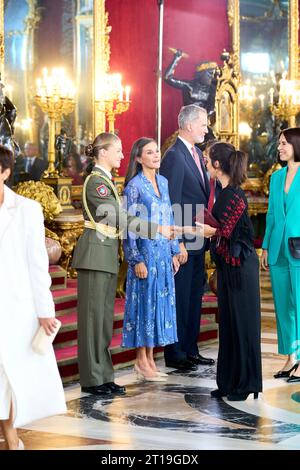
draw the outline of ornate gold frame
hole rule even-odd
[[[299,75],[299,45],[298,41],[299,23],[299,11],[298,0],[289,0],[289,39],[288,37],[289,44],[289,78],[292,80],[298,79]]]
[[[232,59],[236,73],[240,76],[240,15],[239,0],[228,0],[227,7],[227,13],[228,21],[231,32]]]
[[[234,63],[233,64],[234,58],[231,54],[228,59],[229,60],[224,61],[224,65],[220,70],[220,74],[218,80],[218,84],[216,94],[216,133],[219,139],[230,143],[237,147],[238,147],[239,143],[238,131],[239,115],[238,89],[239,81],[239,75],[236,73]]]
[[[299,26],[299,13],[298,0],[289,0],[289,13],[288,17],[289,25],[288,41],[289,59],[289,79],[293,80],[299,78],[299,67],[298,63],[299,55],[298,34]],[[233,59],[234,66],[237,73],[240,73],[240,0],[228,0],[227,5],[227,13],[228,21],[231,31],[231,35]]]
[[[298,41],[299,19],[299,13],[298,0],[289,0],[288,31],[289,70],[289,80],[295,80],[299,78],[299,46]],[[240,63],[240,0],[228,0],[227,5],[227,13],[228,21],[231,32],[232,51],[231,56],[234,71],[237,77],[241,78]],[[237,109],[239,109],[238,96],[237,97]],[[239,118],[237,114],[237,127],[239,123]],[[236,142],[238,145],[238,136]]]
[[[109,36],[111,28],[108,24],[108,14],[105,10],[105,0],[94,0],[93,19],[93,56],[94,60],[93,67],[93,101],[94,105],[93,114],[93,120],[94,136],[105,131],[105,106],[104,102],[96,101],[96,88],[97,84],[101,83],[103,74],[109,72],[110,47],[109,40]]]
[[[227,7],[227,13],[228,21],[232,34],[232,50],[220,71],[220,75],[218,81],[218,85],[216,93],[216,134],[220,140],[229,142],[238,147],[239,143],[238,127],[239,123],[239,110],[238,89],[240,78],[240,67],[239,42],[240,38],[239,19],[239,0],[228,0]],[[227,96],[227,107],[228,114],[227,118],[228,122],[228,129],[224,128],[222,121],[222,116],[224,113],[224,101]]]
[[[4,69],[4,55],[5,51],[4,46],[4,0],[1,0],[0,3],[0,68],[1,78],[3,81]]]

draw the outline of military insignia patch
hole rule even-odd
[[[96,190],[100,197],[106,197],[108,195],[108,191],[107,187],[103,184],[99,185],[96,189]]]

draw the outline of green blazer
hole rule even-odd
[[[284,188],[287,172],[287,166],[273,173],[270,183],[270,190],[268,210],[266,221],[266,229],[264,238],[262,248],[268,250],[268,263],[272,265],[276,264],[278,257],[281,245],[283,241],[287,246],[289,237],[300,237],[300,167],[295,176],[286,199],[286,211],[284,207]],[[288,254],[289,264],[296,266],[300,266],[300,260],[293,258],[288,250]]]
[[[94,220],[99,223],[103,218],[106,223],[112,227],[123,230],[126,235],[126,229],[129,224],[133,232],[145,238],[155,238],[158,226],[157,224],[142,220],[136,217],[128,215],[126,211],[122,209],[113,192],[106,181],[102,176],[107,177],[98,167],[93,169],[100,175],[93,175],[89,180],[86,187],[86,196],[88,207]],[[117,274],[119,269],[118,254],[118,238],[111,238],[102,236],[93,229],[85,228],[77,243],[72,262],[72,267],[79,269],[83,269],[101,271]],[[85,221],[90,219],[83,208],[83,214]]]

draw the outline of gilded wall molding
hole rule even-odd
[[[238,76],[240,73],[240,9],[239,0],[228,0],[227,7],[227,13],[228,21],[231,31],[232,53],[232,58],[233,66]]]
[[[288,5],[288,43],[289,65],[289,79],[294,80],[298,79],[300,75],[299,56],[299,9],[298,0],[289,0]],[[231,33],[232,61],[233,67],[238,77],[241,77],[240,68],[240,0],[227,0],[227,17]]]
[[[93,117],[93,122],[94,134],[95,136],[100,133],[105,131],[105,110],[104,103],[97,101],[97,85],[101,83],[103,74],[109,72],[110,47],[109,40],[109,35],[111,31],[111,28],[108,23],[108,14],[105,10],[105,0],[94,0],[93,23],[93,32],[94,36],[93,45],[94,68],[93,79],[93,100],[94,104]]]
[[[299,13],[298,0],[289,0],[289,36],[288,40],[289,54],[289,77],[292,81],[298,79],[299,75],[299,46],[298,42],[299,24]]]
[[[238,131],[239,113],[238,105],[239,107],[238,94],[239,76],[236,74],[232,58],[232,54],[230,54],[223,66],[219,71],[218,84],[216,95],[216,129],[215,127],[216,134],[220,140],[228,142],[238,147],[239,143]]]
[[[39,132],[36,120],[36,113],[34,96],[35,92],[32,82],[32,76],[35,64],[36,64],[36,47],[35,34],[41,20],[41,9],[38,5],[37,0],[27,0],[28,4],[28,14],[24,21],[25,27],[25,45],[26,63],[24,77],[25,115],[32,119],[32,124],[29,130],[29,139],[33,142],[39,142]]]
[[[4,80],[4,58],[5,54],[4,43],[4,0],[0,0],[0,70],[2,81]]]

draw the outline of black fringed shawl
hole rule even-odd
[[[213,207],[212,212],[213,216],[219,221],[221,227],[217,229],[215,236],[212,238],[211,247],[212,257],[218,266],[219,262],[223,260],[228,267],[239,268],[243,262],[254,250],[254,233],[252,224],[247,211],[248,206],[246,196],[241,188],[235,188],[231,186],[226,186],[219,195]]]

